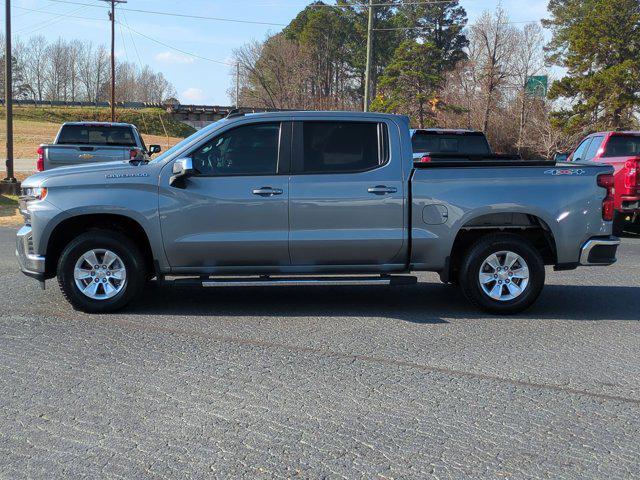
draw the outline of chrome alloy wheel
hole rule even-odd
[[[529,282],[529,269],[524,259],[519,255],[510,251],[500,251],[492,254],[484,260],[481,266],[479,274],[479,281],[484,293],[491,298],[498,301],[507,301],[512,300],[520,296],[526,288]]]
[[[92,249],[81,256],[75,264],[74,273],[75,284],[84,295],[95,300],[103,300],[111,298],[118,294],[124,287],[126,283],[126,269],[122,260],[114,252],[104,249]]]

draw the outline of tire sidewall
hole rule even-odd
[[[515,235],[498,235],[491,238],[481,240],[470,250],[463,264],[461,275],[461,284],[466,297],[482,309],[491,313],[504,314],[517,313],[526,309],[532,305],[541,293],[545,279],[545,269],[541,256],[529,242]],[[529,282],[523,293],[514,299],[506,301],[499,301],[492,299],[483,291],[479,278],[480,270],[484,261],[492,254],[501,251],[511,251],[521,256],[527,264],[529,271]]]
[[[65,296],[75,309],[87,312],[105,312],[117,310],[123,307],[133,299],[139,292],[144,282],[145,274],[144,263],[137,247],[126,237],[117,233],[96,231],[83,234],[69,243],[60,256],[58,264],[58,281]],[[119,256],[125,266],[127,278],[123,289],[110,299],[98,300],[89,298],[80,291],[75,282],[74,271],[76,263],[83,254],[92,249],[109,249]]]

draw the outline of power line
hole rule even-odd
[[[130,35],[131,42],[133,45],[136,56],[138,60],[138,62],[141,68],[145,65],[143,63],[141,60],[131,29],[128,29],[129,37]],[[124,20],[124,23],[125,27],[128,27],[128,21],[124,12],[122,12],[122,16]]]
[[[39,22],[22,28],[16,31],[15,33],[19,33],[26,30],[30,30],[32,32],[37,31],[59,22],[67,18],[78,18],[96,20],[103,20],[101,19],[91,18],[73,15],[75,13],[91,6],[96,6],[98,5],[87,4],[81,7],[62,13],[49,12],[42,10],[32,9],[24,7],[15,6],[12,8],[15,8],[51,15],[55,18]]]
[[[411,30],[428,29],[430,26],[414,26],[412,27],[396,27],[382,28],[372,29],[375,31],[394,31]],[[525,24],[538,23],[542,20],[533,20],[531,21],[516,21],[500,22],[500,25],[517,24]]]
[[[18,9],[28,11],[24,13],[33,12],[49,15],[52,15],[56,17],[64,16],[64,17],[81,19],[86,20],[90,20],[103,21],[103,18],[89,17],[83,16],[73,15],[66,13],[61,13],[49,12],[45,10],[34,9],[25,7],[16,6],[12,5],[12,9]],[[80,9],[76,10],[71,10],[74,11],[82,10]],[[38,22],[36,23],[42,23]],[[23,28],[29,28],[25,27]]]
[[[286,26],[286,24],[279,23],[245,20],[229,18],[194,15],[169,12],[129,8],[122,7],[118,9],[121,10],[132,12],[175,17],[179,17],[196,19],[216,21],[236,23],[272,26]],[[99,5],[91,5],[70,0],[48,0],[52,2],[97,7],[104,8]]]
[[[234,66],[235,64],[213,59],[195,54],[178,48],[142,33],[134,29],[128,25],[122,23],[118,21],[118,23],[133,32],[149,40],[173,50],[186,55],[211,62],[228,66]]]

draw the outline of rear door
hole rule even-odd
[[[404,264],[404,259],[401,253],[405,237],[404,214],[405,197],[400,146],[396,136],[389,134],[390,124],[373,121],[304,121],[295,123],[292,153],[292,172],[289,185],[290,192],[289,215],[290,223],[289,246],[292,266],[316,266],[320,271],[325,266],[374,266],[384,264]]]

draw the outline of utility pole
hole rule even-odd
[[[371,99],[370,97],[371,93],[371,74],[373,51],[373,33],[374,13],[373,0],[369,0],[368,13],[367,38],[366,55],[365,83],[364,88],[364,112],[368,112]]]
[[[239,104],[240,84],[240,65],[238,61],[236,64],[236,77],[235,102],[235,109],[239,108]]]
[[[12,57],[11,34],[11,13],[10,0],[6,0],[5,3],[5,60],[5,92],[6,126],[6,177],[2,182],[8,184],[16,184],[16,180],[14,176],[13,139],[13,124],[12,101]]]
[[[111,121],[115,123],[115,4],[120,3],[126,3],[128,0],[101,0],[107,2],[111,4],[111,9],[109,13],[109,18],[111,22],[111,86],[110,90],[111,102],[110,100],[111,108]]]

